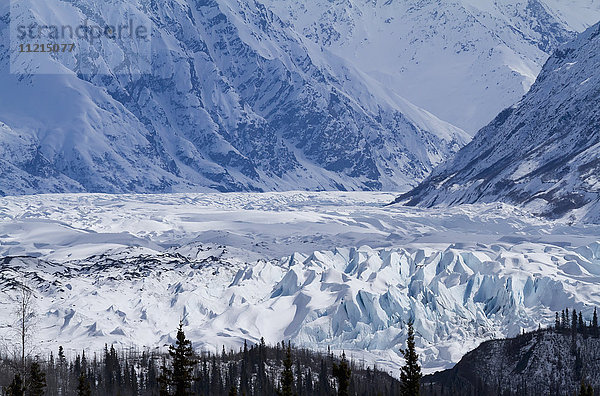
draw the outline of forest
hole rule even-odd
[[[23,361],[5,356],[0,361],[0,384],[5,394],[10,396],[73,395],[83,396],[104,395],[136,396],[201,395],[262,395],[267,396],[286,395],[366,395],[397,395],[403,393],[403,383],[376,367],[370,367],[345,355],[337,356],[330,351],[323,353],[295,347],[283,341],[273,346],[267,345],[262,338],[258,344],[249,345],[246,341],[241,349],[234,351],[223,348],[220,354],[195,353],[191,343],[185,336],[182,323],[177,332],[177,341],[165,354],[148,350],[125,350],[106,345],[103,351],[90,354],[83,351],[70,359],[66,358],[63,346],[43,360],[40,355]],[[411,382],[418,386],[421,369],[417,367],[419,376]],[[413,338],[412,357],[417,359]]]

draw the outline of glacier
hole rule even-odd
[[[353,358],[396,373],[402,361],[398,351],[405,339],[407,321],[414,321],[423,365],[426,372],[449,367],[486,339],[512,335],[552,323],[555,311],[571,306],[587,315],[599,304],[600,248],[597,225],[570,225],[568,221],[551,221],[531,216],[528,212],[506,204],[468,205],[443,210],[383,206],[395,196],[391,193],[292,192],[256,194],[231,193],[227,194],[113,195],[94,194],[50,195],[0,198],[1,317],[8,319],[0,327],[1,343],[9,348],[12,288],[16,282],[25,282],[36,289],[38,354],[63,346],[70,352],[100,349],[107,342],[124,348],[163,347],[172,341],[179,319],[184,319],[187,333],[199,350],[217,351],[264,339],[271,343],[284,340],[320,350],[344,351]]]

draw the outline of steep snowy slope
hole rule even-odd
[[[52,1],[46,2],[32,1],[14,2],[10,14],[7,2],[2,3],[0,29],[13,31],[18,23],[36,21],[41,24],[89,21],[101,25],[131,19],[151,21],[153,29],[151,54],[145,53],[140,42],[128,40],[98,44],[83,55],[77,53],[52,55],[18,53],[14,35],[3,34],[0,43],[0,119],[3,123],[1,137],[5,151],[0,188],[3,194],[70,191],[117,192],[161,192],[202,190],[371,189],[403,190],[426,176],[434,166],[462,147],[469,139],[465,133],[413,105],[366,76],[341,59],[317,47],[304,45],[298,34],[255,0],[169,1],[152,3],[134,0],[119,1],[119,6],[97,1]],[[87,49],[85,42],[76,42],[77,52]],[[144,64],[144,55],[151,56],[151,65]],[[42,174],[44,182],[34,181]]]
[[[479,132],[473,141],[452,159],[435,170],[427,180],[411,192],[398,199],[412,205],[447,205],[463,203],[502,201],[526,205],[531,211],[552,217],[559,217],[571,212],[572,218],[583,218],[589,221],[599,221],[598,213],[600,190],[600,126],[598,122],[600,115],[600,79],[596,71],[600,64],[600,23],[589,29],[575,40],[557,51],[548,61],[531,90],[518,104],[505,110],[490,124]]]
[[[265,0],[281,17],[289,21],[310,40],[325,46],[337,54],[349,60],[375,79],[385,84],[412,102],[430,111],[437,116],[474,134],[503,109],[515,103],[530,87],[546,59],[557,46],[600,20],[600,3],[588,0],[454,0],[450,1],[418,0],[312,0],[308,2],[295,0]]]

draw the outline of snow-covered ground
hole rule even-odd
[[[346,350],[351,356],[396,370],[401,360],[397,353],[404,341],[406,322],[414,319],[426,372],[450,366],[482,340],[552,323],[553,311],[572,306],[588,314],[600,301],[600,227],[540,220],[517,208],[502,204],[464,206],[447,209],[420,209],[385,205],[397,197],[395,193],[292,192],[257,194],[98,195],[49,195],[0,198],[0,318],[0,336],[8,349],[11,343],[11,279],[24,275],[28,283],[37,288],[37,337],[40,353],[64,344],[68,350],[99,349],[107,342],[126,346],[163,345],[174,335],[178,319],[185,317],[187,330],[197,347],[212,350],[237,346],[246,339],[254,343],[263,335],[269,343],[285,339],[319,349]]]

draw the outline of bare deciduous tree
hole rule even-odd
[[[27,359],[33,351],[34,347],[32,340],[35,326],[35,297],[33,289],[23,280],[17,284],[17,292],[15,298],[15,320],[13,327],[15,334],[18,338],[18,352],[20,365],[20,369],[24,375],[25,373]]]

